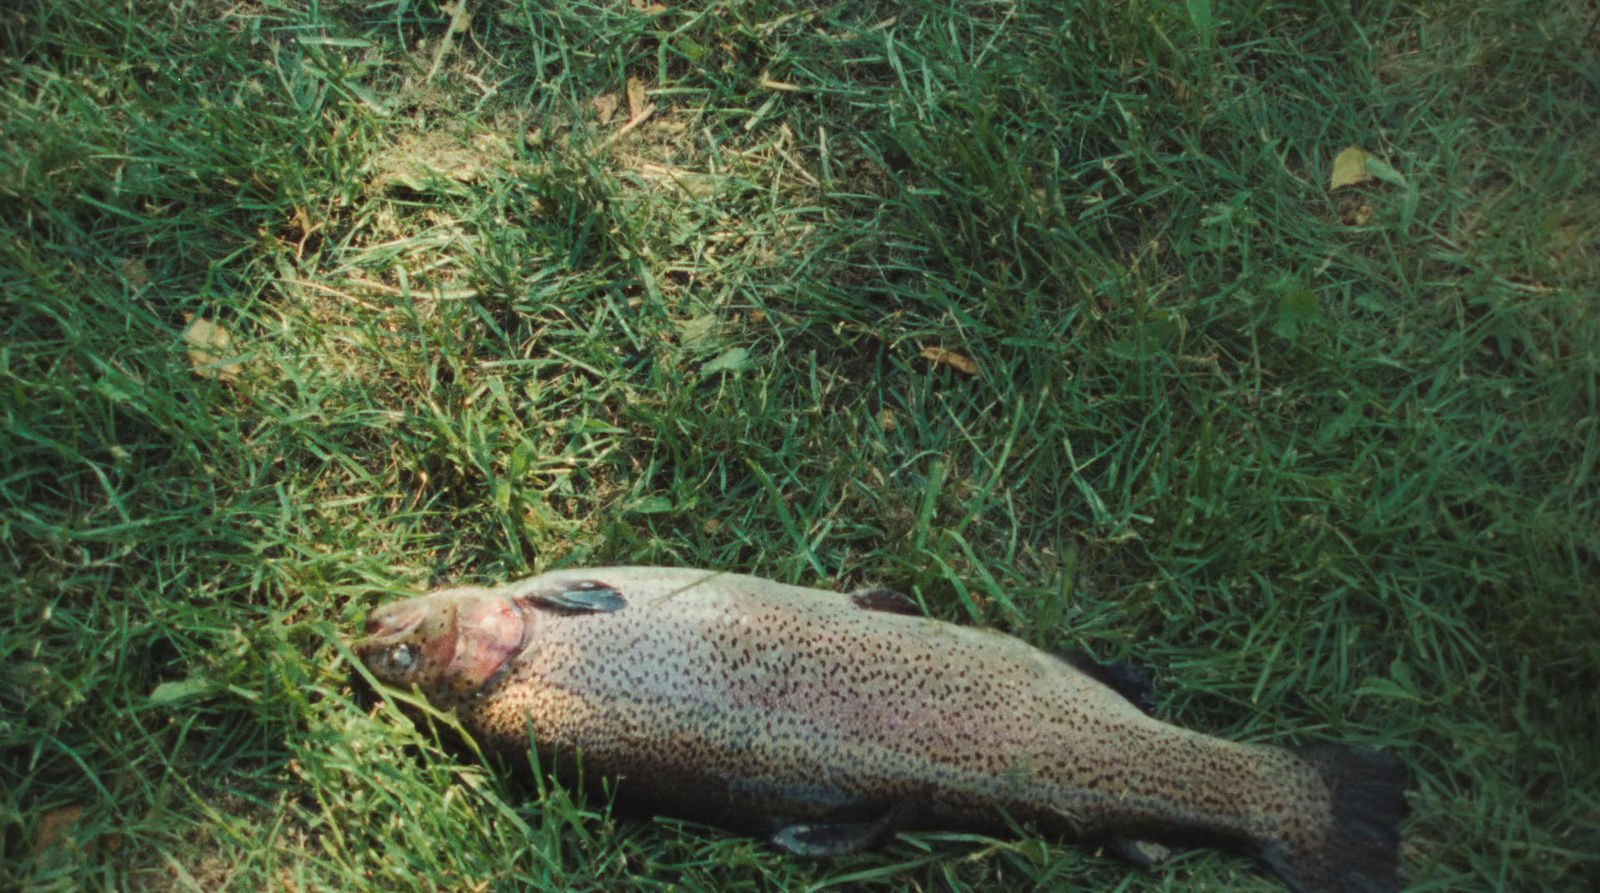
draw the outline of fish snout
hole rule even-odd
[[[353,653],[385,683],[402,685],[424,682],[448,664],[455,650],[456,630],[456,606],[450,602],[423,597],[378,607],[372,611],[365,624],[365,637],[351,644]]]
[[[432,616],[438,614],[440,607],[425,599],[414,599],[376,607],[369,615],[365,625],[365,635],[370,639],[391,639],[406,635],[414,631]]]

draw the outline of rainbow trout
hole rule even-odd
[[[488,750],[526,754],[532,738],[542,756],[568,768],[579,757],[584,774],[620,778],[618,792],[658,809],[733,827],[764,827],[777,847],[802,855],[827,856],[863,849],[905,828],[1005,830],[1004,814],[1050,833],[1101,844],[1148,865],[1167,843],[1221,845],[1258,857],[1295,891],[1397,891],[1398,825],[1406,813],[1407,770],[1397,758],[1334,744],[1291,748],[1230,742],[1163,723],[1140,709],[1136,674],[1038,650],[1011,636],[922,617],[913,600],[889,590],[832,593],[736,574],[673,568],[621,567],[557,571],[492,588],[454,587],[375,609],[354,652],[381,683],[420,691],[435,707],[451,711]]]

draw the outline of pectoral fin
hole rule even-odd
[[[556,584],[540,584],[535,577],[524,591],[513,591],[512,597],[518,604],[567,614],[596,613],[616,611],[626,606],[626,600],[618,590],[606,584],[595,581],[574,581]]]

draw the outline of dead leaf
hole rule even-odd
[[[141,289],[151,283],[152,278],[148,268],[142,260],[134,258],[120,260],[119,268],[125,280],[136,289]]]
[[[605,94],[593,100],[592,104],[596,111],[601,124],[609,123],[620,105],[620,99],[614,94]]]
[[[942,348],[941,347],[924,347],[919,356],[934,363],[948,366],[967,375],[976,375],[978,371],[977,364],[970,358],[963,354]]]
[[[449,2],[441,3],[439,8],[441,12],[451,17],[449,33],[456,33],[467,30],[470,25],[472,17],[467,8],[467,0],[459,0],[459,2]]]
[[[484,133],[469,138],[466,134],[439,131],[422,137],[405,138],[393,147],[382,151],[373,161],[376,182],[386,187],[398,186],[424,193],[450,192],[455,185],[481,181],[489,177],[505,175],[513,165],[515,154],[511,138],[497,133]],[[303,218],[303,212],[297,208],[295,223],[304,235],[321,226]]]
[[[51,810],[41,818],[34,847],[34,853],[36,857],[53,847],[64,837],[64,832],[77,822],[84,810],[83,806],[75,804]]]
[[[1351,213],[1351,223],[1356,226],[1364,226],[1371,220],[1375,212],[1371,205],[1367,204],[1362,204]]]
[[[741,347],[735,347],[727,350],[701,366],[701,374],[708,376],[716,372],[732,372],[737,373],[749,366],[748,350]]]
[[[187,353],[196,374],[202,377],[218,379],[226,383],[236,382],[242,371],[242,365],[238,363],[224,363],[223,360],[234,353],[230,350],[232,335],[223,325],[197,316],[189,315],[189,324],[182,336],[188,347]]]
[[[687,320],[673,322],[678,331],[679,343],[685,348],[694,351],[707,350],[717,346],[723,328],[720,320],[715,313],[705,313]]]
[[[1334,161],[1330,183],[1330,191],[1342,187],[1370,181],[1374,178],[1366,169],[1367,162],[1373,156],[1362,148],[1351,146],[1339,152]]]
[[[655,122],[651,127],[654,132],[670,136],[682,135],[687,129],[687,123],[677,118],[666,118]]]
[[[897,429],[898,425],[896,414],[891,409],[882,409],[878,414],[877,420],[883,430],[887,433],[892,433]]]
[[[637,121],[647,106],[647,95],[645,86],[642,80],[636,77],[629,77],[626,82],[627,95],[629,107],[630,121]]]

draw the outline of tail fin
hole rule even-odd
[[[1278,840],[1267,846],[1264,856],[1269,866],[1299,893],[1392,893],[1403,886],[1399,876],[1399,824],[1410,811],[1405,795],[1411,777],[1402,760],[1392,756],[1330,743],[1295,750],[1296,754],[1316,767],[1332,798],[1332,827],[1318,843],[1301,846]]]

